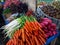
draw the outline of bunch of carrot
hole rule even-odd
[[[6,35],[5,39],[7,37],[12,38],[12,37],[16,30],[20,29],[18,28],[23,28],[23,27],[27,19],[29,22],[37,20],[32,16],[26,16],[23,14],[21,14],[22,16],[14,20],[8,24],[1,28],[5,28],[4,29],[3,33],[4,31]]]
[[[31,22],[27,20],[26,21],[23,27],[23,28],[20,29],[15,32],[12,39],[9,40],[6,45],[44,45],[46,41],[45,33],[44,32],[41,28],[41,25],[36,21],[31,21]]]

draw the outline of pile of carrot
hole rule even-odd
[[[36,21],[29,22],[27,19],[23,27],[23,28],[20,29],[15,32],[12,38],[8,41],[6,45],[44,45],[46,43],[46,39],[44,31],[41,29],[41,25]]]

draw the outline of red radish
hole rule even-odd
[[[42,23],[39,24],[44,27],[46,26]]]
[[[43,18],[43,20],[48,20],[48,18]]]
[[[43,22],[44,25],[48,25],[48,22],[44,21],[46,22]]]
[[[51,31],[54,31],[54,29],[51,29]]]
[[[48,31],[48,30],[44,30],[46,34]]]
[[[56,27],[56,24],[52,23],[51,28],[52,26],[55,30]]]
[[[52,31],[49,31],[51,37],[52,35],[53,37],[53,35]]]
[[[55,31],[53,31],[54,36],[56,34],[58,33]]]
[[[45,33],[45,37],[48,38],[50,36],[46,34]]]

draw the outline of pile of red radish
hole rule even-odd
[[[43,18],[43,20],[42,18],[40,23],[42,26],[42,30],[44,30],[46,38],[48,38],[56,34],[57,34],[56,24],[52,23],[52,20],[51,20],[47,18]]]

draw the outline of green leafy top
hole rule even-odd
[[[11,11],[10,8],[8,8],[4,10],[3,13],[3,14],[7,14],[12,12]]]

